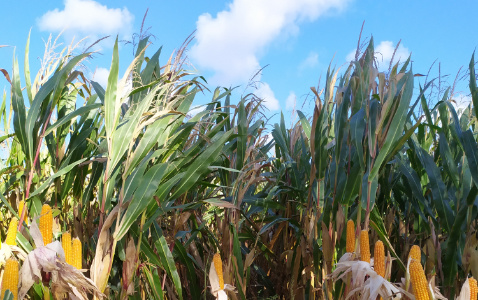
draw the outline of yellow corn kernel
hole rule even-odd
[[[411,256],[412,259],[418,260],[417,261],[421,262],[421,250],[419,246],[417,245],[413,245],[410,250],[408,258],[409,260]]]
[[[64,251],[65,255],[65,259],[66,263],[72,265],[72,245],[71,234],[68,232],[66,232],[62,234],[62,247]]]
[[[478,291],[477,280],[476,280],[472,277],[468,279],[470,290],[470,300],[477,300],[478,298]]]
[[[78,269],[82,269],[82,246],[81,242],[78,238],[74,238],[72,241],[72,249],[71,253],[72,258],[71,258],[73,266]]]
[[[419,260],[412,259],[409,269],[411,282],[413,287],[413,293],[416,299],[417,300],[429,300],[428,283],[423,269]]]
[[[50,291],[48,287],[43,287],[43,300],[50,300],[52,299]],[[66,297],[65,295],[64,297]]]
[[[8,258],[6,262],[2,282],[2,286],[0,299],[3,299],[6,291],[9,290],[13,295],[13,299],[16,300],[18,299],[18,292],[19,270],[19,265],[18,261],[12,258]]]
[[[15,217],[13,217],[10,222],[9,227],[7,234],[5,243],[8,245],[12,246],[16,245],[16,237],[18,226],[18,219]]]
[[[26,201],[22,200],[19,202],[18,213],[20,218],[21,218],[22,212],[25,206],[25,202]],[[28,226],[28,210],[25,208],[26,209],[24,219],[25,222]]]
[[[39,228],[43,238],[44,244],[45,245],[46,245],[52,242],[52,237],[53,219],[51,207],[47,204],[44,204],[42,207],[41,214],[40,212]]]
[[[355,226],[353,220],[348,220],[347,224],[346,235],[346,252],[350,252],[351,253],[355,251]]]
[[[213,260],[216,272],[218,276],[220,289],[223,290],[224,288],[223,270],[222,266],[222,262],[221,257],[219,253],[216,253],[213,258]]]
[[[385,277],[385,254],[384,245],[382,241],[378,241],[375,243],[374,252],[374,269],[377,274],[383,277]]]
[[[369,235],[367,230],[362,230],[360,234],[360,251],[361,261],[364,261],[370,263],[370,256],[371,256],[370,252]]]

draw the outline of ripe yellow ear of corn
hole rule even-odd
[[[417,261],[421,262],[421,250],[419,246],[417,245],[413,245],[410,250],[408,258],[409,260],[411,256],[412,259],[418,260]]]
[[[374,252],[374,269],[377,274],[383,277],[385,277],[385,255],[384,246],[382,241],[378,241],[375,243]]]
[[[347,224],[346,239],[346,252],[347,252],[351,253],[355,251],[355,226],[353,220],[348,220]]]
[[[225,289],[224,288],[223,270],[222,266],[222,262],[221,257],[219,253],[216,253],[213,258],[214,266],[219,279],[219,285],[221,290]]]
[[[2,286],[0,299],[3,299],[6,291],[9,290],[13,295],[13,299],[16,300],[18,299],[18,292],[19,270],[19,265],[18,261],[12,258],[8,258],[6,262],[2,282]]]
[[[478,291],[477,280],[476,280],[472,277],[468,279],[469,284],[470,288],[470,300],[477,300],[478,298]]]
[[[43,300],[50,300],[52,299],[50,291],[48,287],[43,287]]]
[[[66,232],[62,234],[62,246],[65,253],[65,260],[68,264],[72,265],[72,245],[71,234],[68,232]]]
[[[52,241],[52,237],[53,219],[51,207],[47,204],[43,204],[41,212],[40,215],[39,224],[39,228],[43,238],[44,244],[45,245],[50,244]]]
[[[16,237],[18,226],[18,219],[15,217],[13,217],[10,222],[8,232],[7,234],[5,243],[8,245],[12,246],[16,245]]]
[[[416,299],[417,300],[429,300],[428,283],[423,269],[421,265],[420,261],[413,259],[411,260],[409,269],[410,273],[410,277],[413,288],[413,293]]]
[[[78,269],[82,269],[82,246],[81,242],[78,238],[74,238],[72,242],[72,258],[71,258],[73,266]]]
[[[369,235],[367,230],[362,230],[360,234],[360,251],[361,261],[364,261],[370,263],[370,256],[371,256],[370,252]]]
[[[25,206],[25,202],[26,201],[22,200],[19,202],[18,213],[21,219],[22,212],[24,208],[26,209],[25,212],[24,220],[27,225],[28,225],[28,211]]]

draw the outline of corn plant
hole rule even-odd
[[[2,242],[0,265],[5,265],[1,297],[28,297],[32,299],[76,297],[82,299],[330,299],[389,298],[397,294],[406,299],[429,299],[442,298],[476,299],[476,280],[478,276],[477,225],[478,148],[476,134],[478,103],[474,55],[469,64],[471,104],[457,113],[451,88],[434,100],[426,93],[434,80],[417,87],[410,58],[382,73],[376,68],[373,41],[342,71],[329,66],[324,87],[311,88],[315,103],[310,114],[297,110],[298,121],[287,127],[283,113],[278,124],[268,124],[263,112],[262,101],[252,94],[237,96],[237,90],[217,87],[201,113],[189,115],[196,94],[207,91],[206,81],[185,70],[188,41],[161,65],[161,47],[152,53],[148,36],[141,39],[124,75],[118,80],[120,59],[116,39],[106,89],[86,77],[80,64],[91,56],[88,52],[75,55],[75,44],[56,54],[56,42],[49,39],[41,67],[32,84],[28,60],[28,38],[22,79],[15,55],[11,74],[2,71],[11,84],[9,98],[5,92],[0,109],[4,129],[0,141],[8,152],[0,171]]]

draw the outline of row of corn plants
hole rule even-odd
[[[367,48],[343,72],[329,68],[324,88],[311,88],[315,100],[312,114],[297,111],[298,121],[287,127],[284,115],[270,130],[262,103],[254,94],[238,95],[234,89],[216,88],[202,112],[188,115],[197,93],[207,92],[207,82],[187,72],[187,42],[165,61],[160,61],[161,48],[151,54],[148,36],[139,41],[133,60],[119,80],[118,40],[115,44],[106,90],[84,74],[84,61],[91,59],[91,52],[78,53],[74,44],[57,53],[55,41],[49,40],[40,69],[32,82],[29,67],[29,38],[26,46],[23,75],[15,54],[11,73],[1,69],[10,85],[10,94],[4,93],[0,111],[3,132],[0,141],[7,151],[0,164],[1,236],[2,299],[336,299],[477,299],[478,257],[478,152],[477,137],[478,93],[473,56],[469,66],[471,102],[463,111],[456,112],[453,91],[448,89],[439,99],[426,98],[433,79],[418,87],[409,59],[385,72],[377,71],[372,38]]]

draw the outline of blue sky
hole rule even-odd
[[[258,79],[262,82],[255,93],[264,98],[271,115],[284,111],[286,118],[290,118],[295,100],[299,109],[307,98],[311,86],[316,86],[320,77],[324,78],[329,62],[338,67],[345,65],[356,47],[361,25],[365,21],[362,39],[369,39],[373,35],[379,61],[383,58],[382,68],[386,69],[396,43],[401,40],[398,51],[403,61],[411,52],[414,72],[426,74],[433,62],[438,60],[431,72],[433,76],[438,76],[438,62],[441,62],[441,75],[450,75],[447,81],[452,83],[460,66],[466,69],[473,52],[478,45],[476,14],[478,10],[478,1],[436,1],[307,0],[155,1],[125,1],[62,0],[58,1],[3,1],[0,5],[2,9],[0,45],[16,46],[16,54],[22,64],[27,35],[31,27],[30,65],[34,75],[40,66],[39,58],[43,56],[44,42],[51,33],[55,36],[64,28],[62,42],[68,44],[73,36],[98,38],[107,35],[113,36],[99,43],[100,54],[85,64],[92,74],[97,68],[97,81],[105,82],[110,63],[114,37],[118,34],[120,39],[131,39],[132,34],[139,31],[144,14],[149,7],[145,25],[155,37],[149,51],[149,55],[162,45],[162,63],[166,62],[172,52],[194,31],[196,37],[191,43],[187,54],[196,71],[207,79],[211,90],[220,85],[228,87],[239,85],[236,101],[244,90],[248,81],[259,68],[268,65]],[[13,47],[0,48],[0,67],[11,72]],[[131,62],[133,49],[129,44],[120,47],[120,72]],[[457,86],[457,97],[466,102],[468,93],[466,80]],[[8,82],[0,75],[0,86],[9,91]],[[211,98],[210,94],[198,99],[199,104]]]

